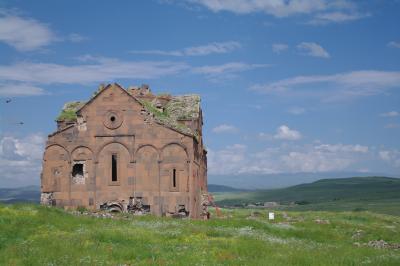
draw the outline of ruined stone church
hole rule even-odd
[[[207,159],[202,137],[203,119],[199,95],[172,96],[168,94],[154,95],[147,85],[125,89],[116,84],[101,86],[87,102],[72,102],[65,104],[57,120],[57,130],[48,136],[43,159],[43,168],[41,178],[41,203],[68,208],[84,207],[91,210],[103,209],[111,211],[141,213],[150,213],[160,216],[178,215],[199,218],[206,216],[205,198],[207,194]]]

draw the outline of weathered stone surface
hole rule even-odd
[[[45,199],[51,192],[53,204],[67,208],[83,207],[93,210],[109,207],[114,211],[118,209],[140,213],[149,212],[156,215],[186,214],[193,218],[201,218],[205,213],[202,203],[202,194],[207,192],[207,161],[202,139],[202,115],[199,96],[154,96],[147,86],[125,90],[117,84],[102,87],[86,104],[69,104],[66,109],[75,111],[76,120],[63,119],[58,120],[58,130],[49,136],[43,159],[42,192]],[[179,114],[179,105],[184,109]],[[184,117],[185,121],[178,121]],[[49,201],[44,199],[43,203]]]

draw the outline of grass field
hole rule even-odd
[[[265,210],[255,211],[246,209],[222,210],[223,216],[206,221],[180,220],[168,218],[122,216],[112,219],[73,215],[60,209],[44,207],[32,204],[17,204],[15,205],[0,205],[0,265],[365,265],[400,265],[400,250],[391,248],[376,248],[364,245],[370,241],[381,239],[391,244],[400,243],[400,217],[363,212],[277,212],[275,221],[267,221]]]

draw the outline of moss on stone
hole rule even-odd
[[[185,95],[181,96],[175,96],[166,104],[165,109],[170,115],[172,117],[179,120],[180,119],[194,119],[198,118],[199,114],[200,104],[200,96],[198,95]]]
[[[64,105],[61,112],[57,118],[57,121],[75,121],[77,118],[76,111],[80,108],[86,103],[84,102],[79,101],[75,101],[73,102],[69,102],[65,104]]]
[[[147,111],[153,114],[155,121],[162,124],[174,129],[185,134],[191,135],[192,136],[196,136],[196,135],[190,128],[185,125],[178,122],[176,118],[169,113],[167,109],[164,109],[164,111],[161,111],[154,106],[153,103],[146,100],[139,100],[143,105]]]

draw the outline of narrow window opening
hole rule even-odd
[[[83,175],[83,164],[81,163],[77,163],[73,165],[72,174],[73,177],[82,177]]]
[[[173,187],[176,188],[176,169],[173,169],[173,181],[172,179],[173,183]]]
[[[116,181],[118,180],[117,171],[117,155],[115,154],[113,154],[111,160],[112,158],[112,181]]]

